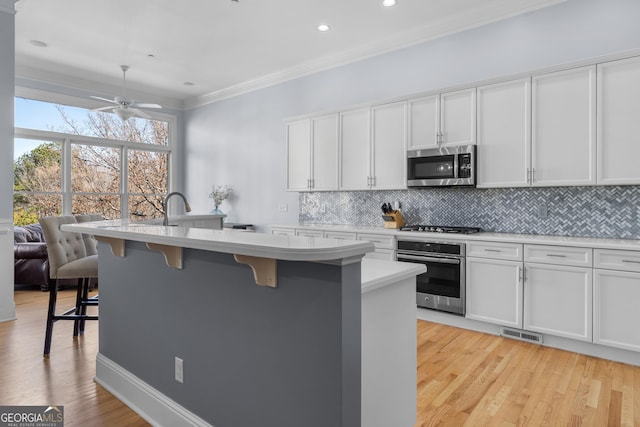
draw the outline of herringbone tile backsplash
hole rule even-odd
[[[492,189],[462,188],[436,188],[388,191],[326,192],[299,193],[300,210],[299,219],[301,224],[333,224],[383,226],[380,207],[385,202],[399,202],[407,224],[420,224],[481,227],[484,231],[499,232],[617,238],[640,238],[640,186],[599,186],[592,187],[524,188]],[[539,215],[540,207],[546,208],[548,217],[544,218]]]

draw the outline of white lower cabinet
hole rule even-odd
[[[640,351],[640,312],[639,308],[640,296],[640,273],[596,269],[594,276],[594,334],[593,341],[599,344],[636,351]]]
[[[467,279],[466,294],[466,318],[518,328],[522,328],[522,316],[523,298],[521,277],[522,273],[522,262],[466,257],[466,275]]]
[[[297,235],[295,236],[312,237],[324,237],[324,232],[321,230],[313,230],[301,229],[297,229],[295,233]]]
[[[524,329],[584,341],[592,341],[592,307],[593,289],[592,284],[593,270],[589,268],[529,263],[525,263],[524,298]]]
[[[637,327],[640,323],[640,312],[639,308],[640,296],[640,252],[636,251],[608,250],[595,249],[594,254],[594,343],[635,351],[640,351],[640,331]]]

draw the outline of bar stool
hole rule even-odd
[[[98,305],[97,299],[88,298],[89,281],[98,277],[98,258],[96,254],[87,256],[83,234],[60,230],[60,225],[77,223],[77,219],[72,216],[60,216],[56,217],[44,217],[39,219],[47,246],[49,261],[49,302],[45,335],[44,358],[49,357],[52,338],[53,324],[59,320],[74,320],[74,338],[84,329],[84,320],[98,320],[98,316],[91,316],[86,314],[86,305]],[[76,301],[76,306],[65,311],[61,314],[56,315],[56,304],[59,279],[78,279],[78,285]]]

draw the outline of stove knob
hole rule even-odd
[[[441,228],[439,227],[435,229],[435,231],[441,233],[445,231]]]
[[[421,226],[417,228],[417,231],[421,231],[419,232],[425,231],[425,228]]]

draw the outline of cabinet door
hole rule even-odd
[[[594,343],[636,351],[640,351],[640,332],[638,328],[640,324],[640,310],[638,310],[638,301],[640,301],[640,273],[635,273],[595,269],[594,281]]]
[[[312,166],[311,177],[312,175],[311,188],[314,190],[329,190],[334,191],[338,189],[338,114],[331,115],[312,119]]]
[[[440,97],[441,101],[440,121],[441,145],[467,145],[476,143],[476,88],[453,92],[443,93]]]
[[[532,163],[533,185],[544,186],[591,185],[596,183],[595,163],[595,124],[596,66],[591,66],[533,77],[532,96],[533,105],[532,118]]]
[[[439,104],[439,95],[434,95],[408,101],[409,117],[408,149],[425,148],[434,148],[438,146],[439,120]]]
[[[296,191],[305,191],[309,190],[311,175],[311,121],[308,119],[287,124],[287,190]]]
[[[598,65],[598,118],[597,122],[598,134],[597,148],[598,152],[598,183],[607,185],[624,184],[640,184],[640,171],[637,160],[640,154],[640,57],[610,62]]]
[[[579,340],[592,341],[592,298],[593,294],[592,281],[592,268],[587,268],[525,263],[524,300],[524,329]]]
[[[340,190],[364,190],[368,188],[368,178],[370,174],[370,110],[368,108],[357,110],[344,112],[340,114],[340,186]]]
[[[372,108],[372,119],[373,123],[372,144],[373,153],[372,158],[372,173],[369,187],[377,189],[406,189],[406,102],[395,103],[382,105]]]
[[[522,263],[518,262],[488,259],[483,259],[467,257],[466,262],[466,317],[477,320],[518,328],[522,328],[522,308],[523,300],[521,276],[522,272]]]
[[[529,186],[528,173],[530,166],[531,138],[530,126],[531,106],[531,89],[530,78],[513,81],[477,88],[478,106],[477,133],[477,186],[486,188],[497,187],[518,187]]]

